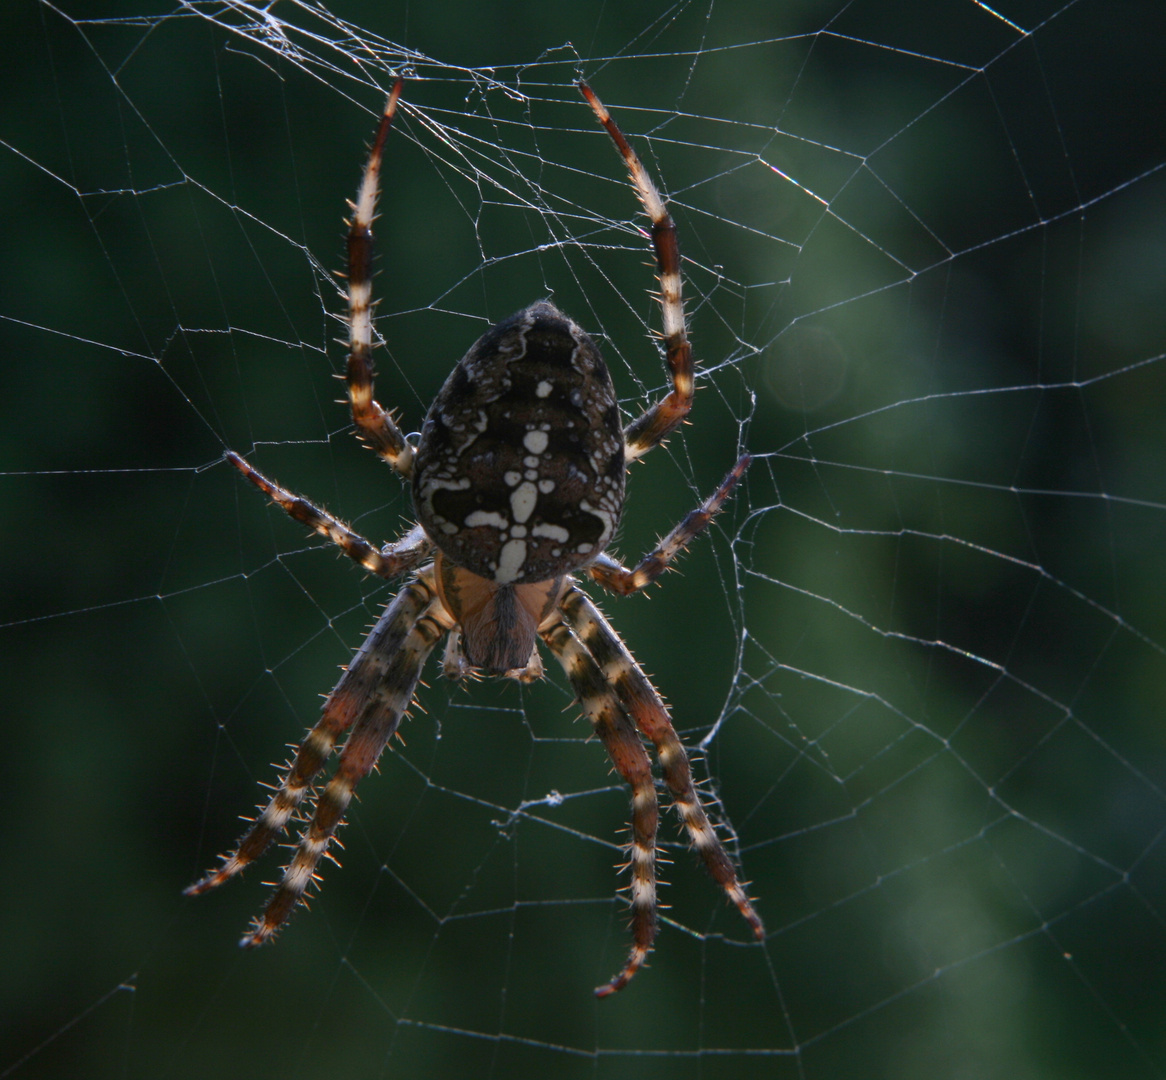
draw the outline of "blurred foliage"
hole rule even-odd
[[[424,53],[389,148],[380,226],[380,396],[412,429],[456,358],[491,321],[548,294],[600,336],[630,414],[657,393],[663,377],[644,329],[657,324],[622,168],[569,85],[581,71],[593,82],[674,200],[695,344],[708,375],[687,432],[634,470],[620,553],[632,560],[717,483],[743,445],[757,456],[735,505],[652,597],[603,605],[669,701],[690,746],[722,720],[706,764],[772,937],[759,951],[666,825],[669,917],[650,968],[614,1002],[593,1004],[588,992],[618,967],[627,938],[614,890],[627,803],[557,677],[533,689],[487,682],[453,690],[433,670],[399,746],[367,782],[321,896],[273,948],[241,955],[232,944],[260,903],[277,858],[199,902],[178,895],[236,836],[238,823],[389,596],[273,511],[218,460],[228,445],[378,539],[393,537],[410,511],[400,485],[350,438],[338,395],[341,220],[387,79],[371,58],[306,72],[208,21],[209,6],[19,3],[3,12],[0,180],[7,195],[0,456],[4,500],[2,644],[14,851],[1,917],[0,1076],[361,1076],[914,1077],[1161,1075],[1166,1001],[1163,558],[1164,163],[1161,6],[1018,2],[995,17],[979,4],[478,5],[333,4],[338,18]],[[308,9],[277,3],[272,16],[320,28]]]

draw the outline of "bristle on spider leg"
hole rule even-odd
[[[347,243],[348,358],[345,375],[353,420],[359,436],[404,477],[412,474],[413,450],[392,417],[375,399],[372,357],[374,346],[372,321],[375,305],[372,294],[373,226],[380,189],[380,169],[389,128],[395,114],[403,80],[398,77],[389,95],[362,176],[355,201],[350,203]]]
[[[265,943],[280,929],[317,879],[317,866],[328,851],[355,795],[357,783],[372,771],[396,730],[415,692],[423,663],[445,631],[428,579],[419,579],[406,586],[388,607],[338,685],[335,696],[352,683],[358,688],[357,717],[341,752],[335,773],[316,798],[314,813],[301,834],[293,856],[259,918],[254,921],[240,943],[247,948]]]
[[[643,965],[653,946],[658,928],[656,874],[656,842],[659,815],[656,791],[649,758],[634,724],[609,685],[594,657],[563,622],[540,627],[540,634],[567,674],[578,701],[608,753],[613,765],[631,789],[631,839],[626,848],[632,877],[628,887],[633,943],[622,970],[607,983],[595,990],[597,997],[605,997],[623,988]]]
[[[694,394],[694,360],[688,339],[682,292],[681,260],[675,223],[662,196],[625,136],[589,85],[581,79],[577,85],[598,119],[615,144],[624,161],[638,198],[651,223],[650,234],[656,261],[666,363],[672,378],[672,390],[648,409],[625,429],[625,455],[627,460],[635,460],[659,444],[685,420],[692,406]]]
[[[362,739],[348,738],[340,763],[356,761],[355,766],[340,770],[315,798],[315,811],[281,883],[263,915],[253,925],[242,943],[253,945],[268,939],[283,922],[302,895],[349,799],[356,780],[370,769],[392,733],[412,695],[422,663],[445,628],[423,615],[433,604],[434,592],[422,577],[403,588],[384,613],[326,701],[321,719],[303,740],[280,786],[232,853],[224,858],[221,866],[187,889],[187,895],[203,893],[237,874],[279,838],[315,792],[312,782],[334,750],[337,739],[356,722],[358,730],[368,732]]]
[[[641,592],[658,579],[666,570],[674,569],[674,560],[698,536],[704,531],[721,510],[752,461],[751,455],[743,454],[715,491],[698,507],[690,512],[632,569],[626,568],[613,558],[605,554],[597,558],[588,569],[592,578],[606,588],[620,595],[629,595]]]
[[[333,834],[348,806],[355,786],[355,778],[338,772],[320,795],[312,821],[301,836],[293,858],[286,867],[279,883],[260,916],[255,920],[240,942],[242,947],[253,947],[265,943],[281,928],[297,905],[303,902],[307,890],[317,878],[316,867],[326,853]]]
[[[756,938],[763,941],[765,934],[764,926],[738,877],[732,861],[709,821],[693,781],[688,754],[676,733],[664,705],[611,626],[591,601],[577,589],[572,588],[563,597],[559,607],[568,624],[609,679],[620,704],[634,720],[639,730],[654,744],[665,783],[671,792],[692,846],[704,863],[707,871],[748,922]],[[737,464],[742,472],[747,460]]]
[[[235,851],[223,857],[221,866],[184,890],[186,895],[199,895],[222,884],[237,874],[258,857],[284,832],[303,801],[311,792],[311,782],[331,754],[338,734],[335,714],[326,710],[320,722],[308,733],[269,802],[260,809]]]

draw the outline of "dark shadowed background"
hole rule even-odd
[[[0,1077],[390,1076],[919,1078],[1161,1076],[1166,1072],[1164,472],[1166,176],[1161,4],[1074,2],[503,4],[56,4],[17,0],[0,17],[0,181],[2,185],[0,646],[8,860],[0,908]],[[400,483],[354,440],[340,404],[342,221],[387,85],[405,67],[411,76],[388,149],[379,229],[378,396],[412,432],[454,361],[489,324],[538,297],[551,297],[601,341],[629,417],[662,392],[648,243],[620,162],[571,83],[589,77],[674,203],[701,385],[691,426],[633,470],[619,554],[631,561],[714,486],[744,448],[756,459],[732,507],[651,596],[602,603],[668,701],[746,876],[770,935],[759,948],[665,822],[667,918],[650,967],[613,1001],[589,993],[618,969],[628,943],[615,868],[629,808],[559,676],[531,689],[494,681],[452,689],[433,664],[399,745],[366,782],[320,894],[272,947],[244,954],[233,944],[262,902],[279,856],[198,901],[180,894],[226,847],[392,591],[307,537],[220,461],[227,446],[383,542],[410,514]]]

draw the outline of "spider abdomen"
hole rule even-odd
[[[611,378],[596,345],[585,332],[550,303],[538,302],[495,325],[474,344],[447,379],[425,419],[413,469],[413,496],[416,513],[429,536],[452,562],[500,585],[559,578],[594,559],[609,544],[619,522],[624,496],[624,437]]]

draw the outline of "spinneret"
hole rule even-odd
[[[443,669],[452,679],[490,673],[528,682],[544,674],[535,643],[540,639],[560,662],[585,714],[632,793],[629,896],[633,945],[624,966],[595,993],[602,997],[622,989],[645,963],[657,937],[657,794],[645,740],[655,748],[663,776],[694,849],[760,940],[765,930],[698,796],[686,751],[658,694],[602,614],[574,583],[576,572],[623,596],[652,584],[721,509],[750,463],[746,454],[715,491],[631,570],[606,554],[623,512],[625,464],[657,445],[685,419],[693,401],[693,361],[684,317],[677,231],[663,199],[607,110],[584,82],[580,90],[620,151],[650,226],[659,275],[665,357],[672,384],[667,394],[624,429],[608,369],[590,336],[549,302],[538,301],[488,330],[458,364],[431,406],[416,451],[372,393],[372,237],[382,153],[400,95],[400,79],[389,95],[352,211],[348,237],[348,394],[356,432],[411,485],[417,525],[379,549],[330,514],[287,490],[229,450],[224,457],[290,516],[327,538],[366,570],[385,578],[412,575],[381,616],[325,703],[322,717],[305,738],[275,792],[223,863],[185,891],[196,895],[224,883],[259,857],[310,805],[311,811],[275,891],[240,943],[251,946],[272,938],[309,891],[360,780],[373,769],[413,699],[425,661],[444,635],[448,639]],[[317,795],[312,787],[342,738],[337,769]]]

